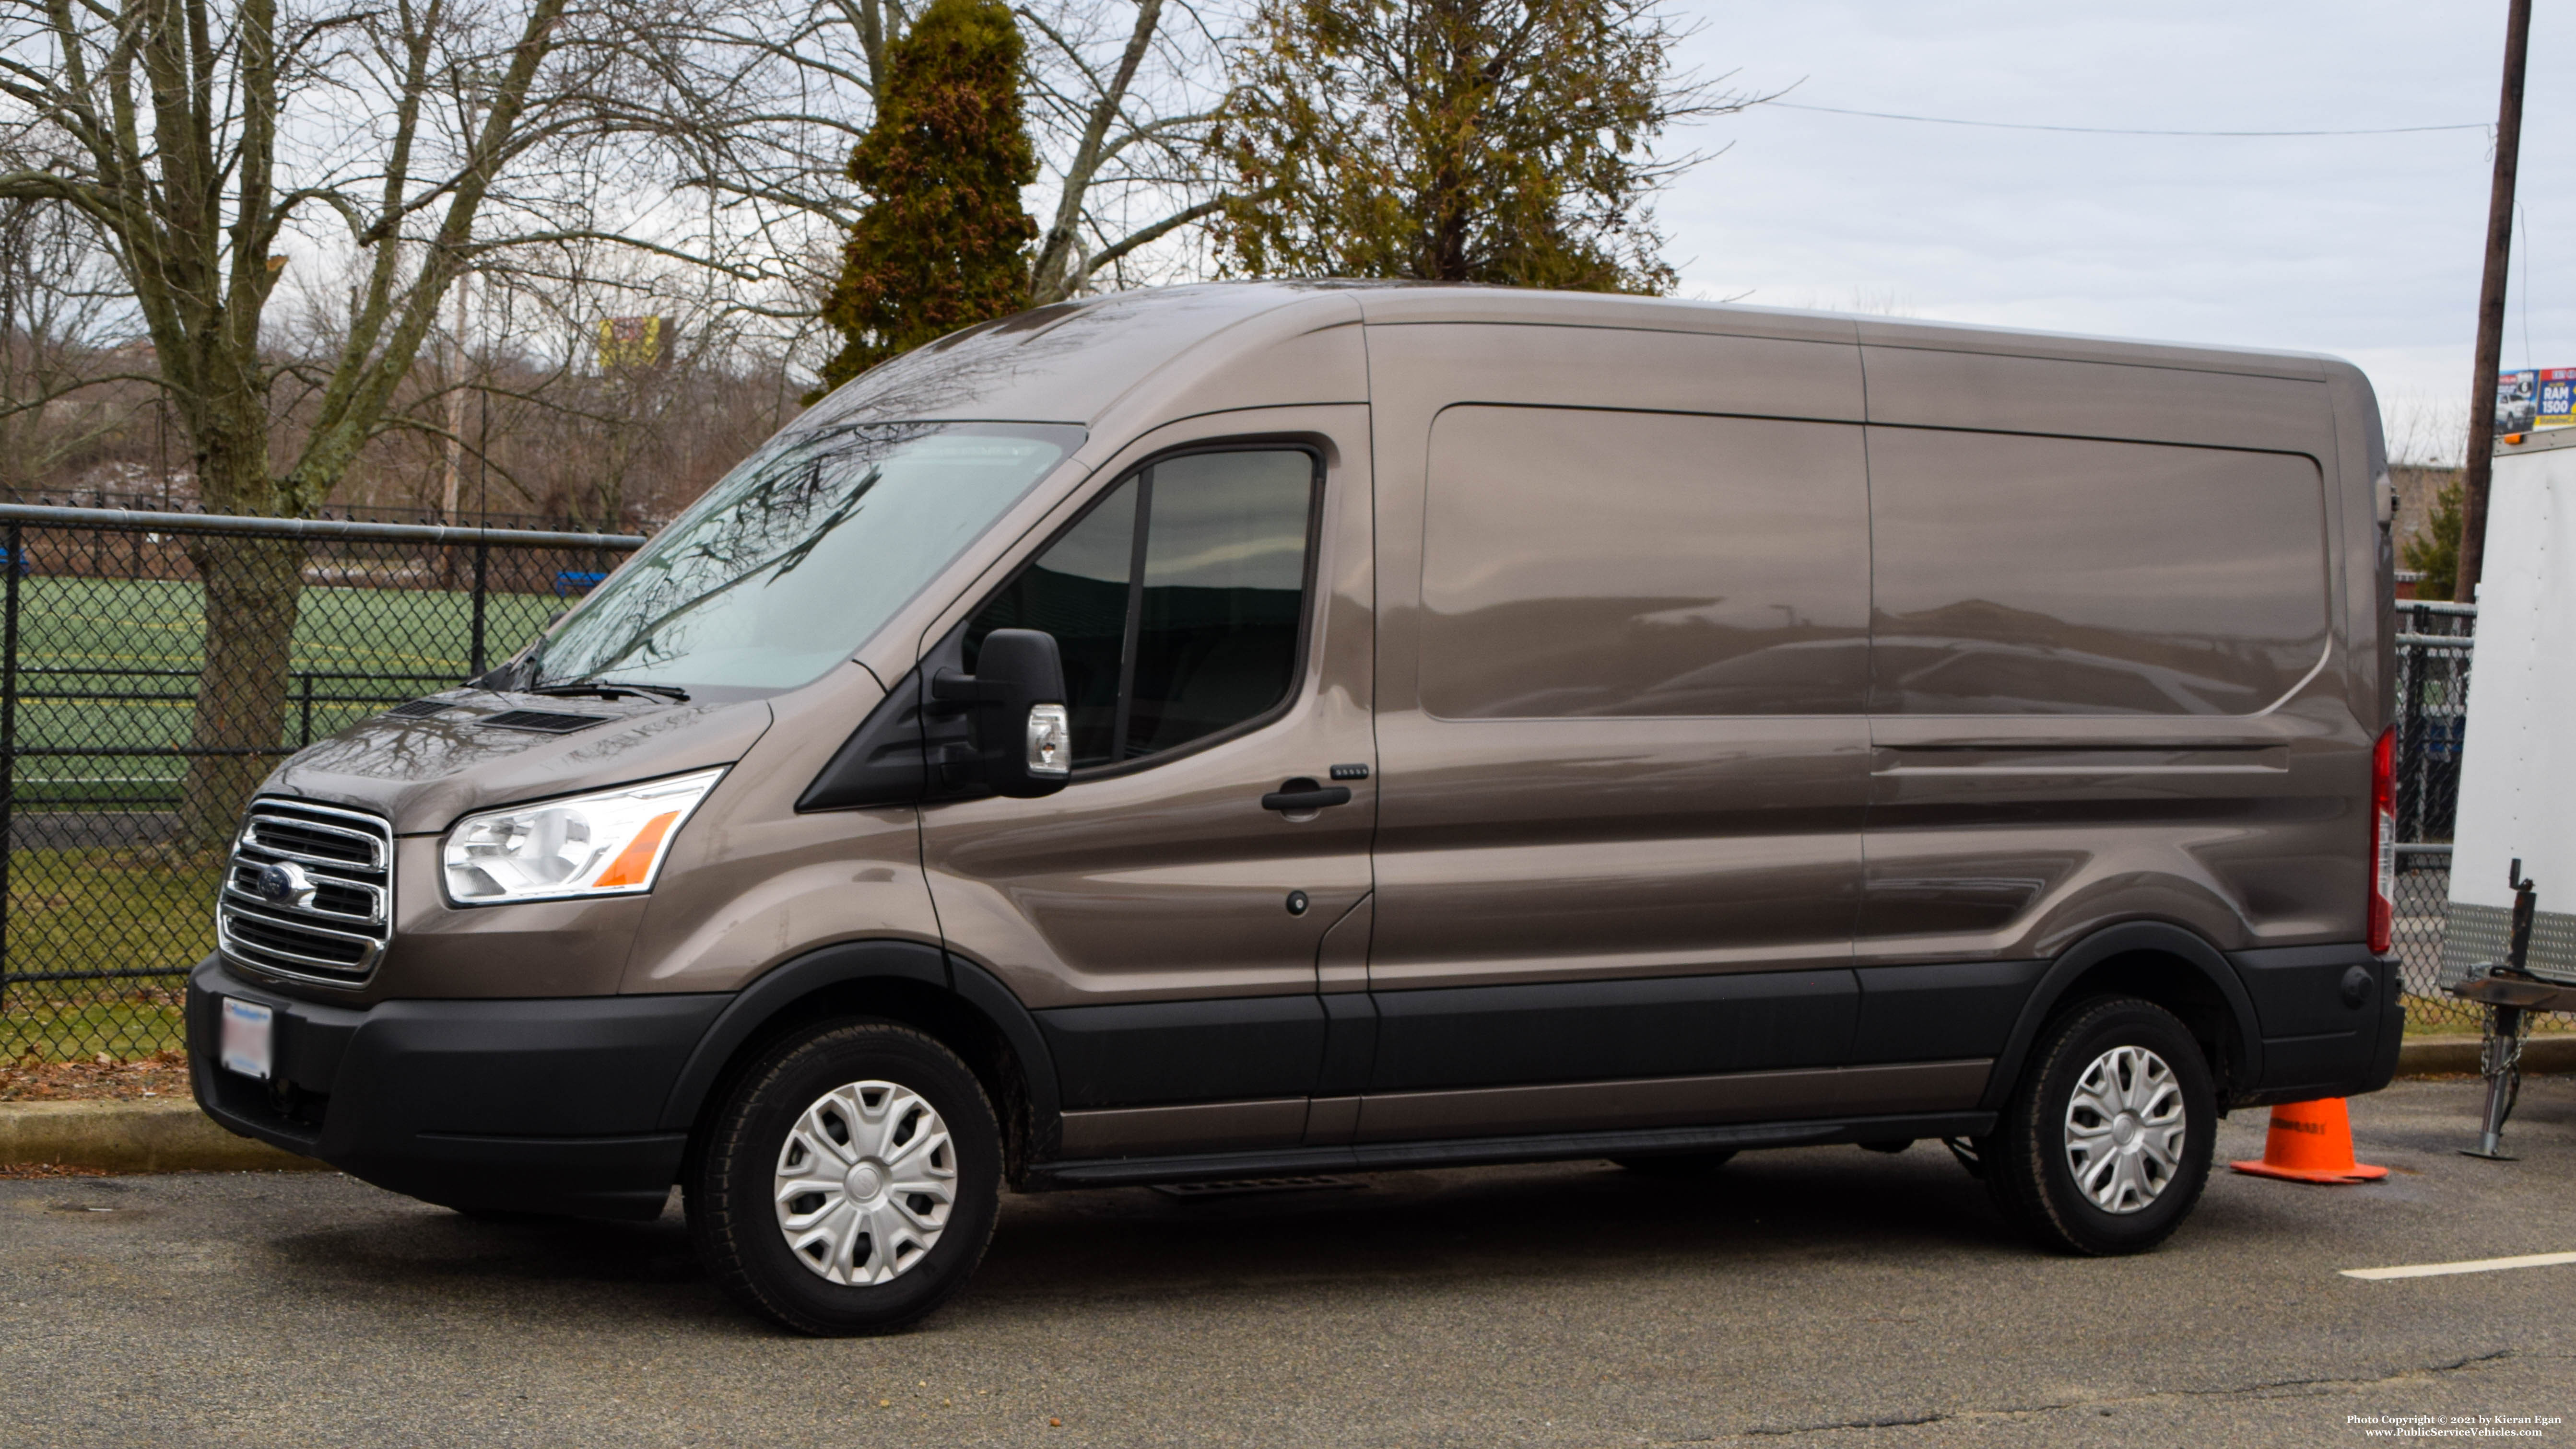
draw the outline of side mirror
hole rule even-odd
[[[973,676],[942,668],[930,680],[933,704],[964,709],[974,741],[971,771],[998,795],[1031,799],[1061,790],[1069,779],[1071,746],[1069,717],[1059,648],[1052,635],[1036,630],[998,629],[984,639]]]

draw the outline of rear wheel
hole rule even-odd
[[[2214,1141],[2215,1101],[2211,1074],[2197,1043],[2178,1019],[2154,1004],[2134,998],[2110,998],[2086,1004],[2058,1019],[2043,1033],[1993,1135],[1975,1144],[1989,1189],[2003,1213],[2042,1245],[2087,1256],[2144,1252],[2167,1238],[2192,1208],[2206,1183]]]
[[[740,1302],[787,1327],[817,1336],[900,1331],[927,1314],[961,1288],[982,1257],[997,1215],[1002,1165],[996,1116],[972,1072],[940,1043],[908,1027],[860,1021],[821,1026],[783,1041],[763,1055],[721,1106],[686,1194],[691,1231],[711,1276]]]
[[[1710,1177],[1737,1154],[1732,1148],[1699,1152],[1611,1159],[1616,1165],[1642,1176],[1671,1181],[1694,1181]]]

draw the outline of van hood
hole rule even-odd
[[[366,721],[295,754],[268,777],[259,792],[348,806],[385,814],[398,836],[442,832],[460,816],[484,808],[602,788],[736,762],[760,739],[774,719],[769,704],[759,699],[672,704],[656,700],[565,699],[467,688],[442,692]]]

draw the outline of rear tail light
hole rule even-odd
[[[2373,752],[2371,833],[2372,885],[2368,922],[2368,949],[2375,954],[2387,954],[2391,949],[2395,891],[2394,728],[2380,735]]]

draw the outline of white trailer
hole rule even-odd
[[[2526,968],[2542,980],[2576,987],[2576,428],[2524,433],[2517,444],[2499,440],[2494,467],[2468,699],[2443,956],[2444,982],[2460,979],[2471,965],[2506,960],[2513,896],[2508,868],[2516,858],[2537,887],[2539,901]]]
[[[2486,1004],[2488,1101],[2481,1143],[2470,1154],[2501,1159],[2500,1135],[2517,1091],[2519,1046],[2529,1011],[2576,1009],[2576,428],[2500,438],[2494,462],[2467,708],[2441,979],[2454,994]]]

